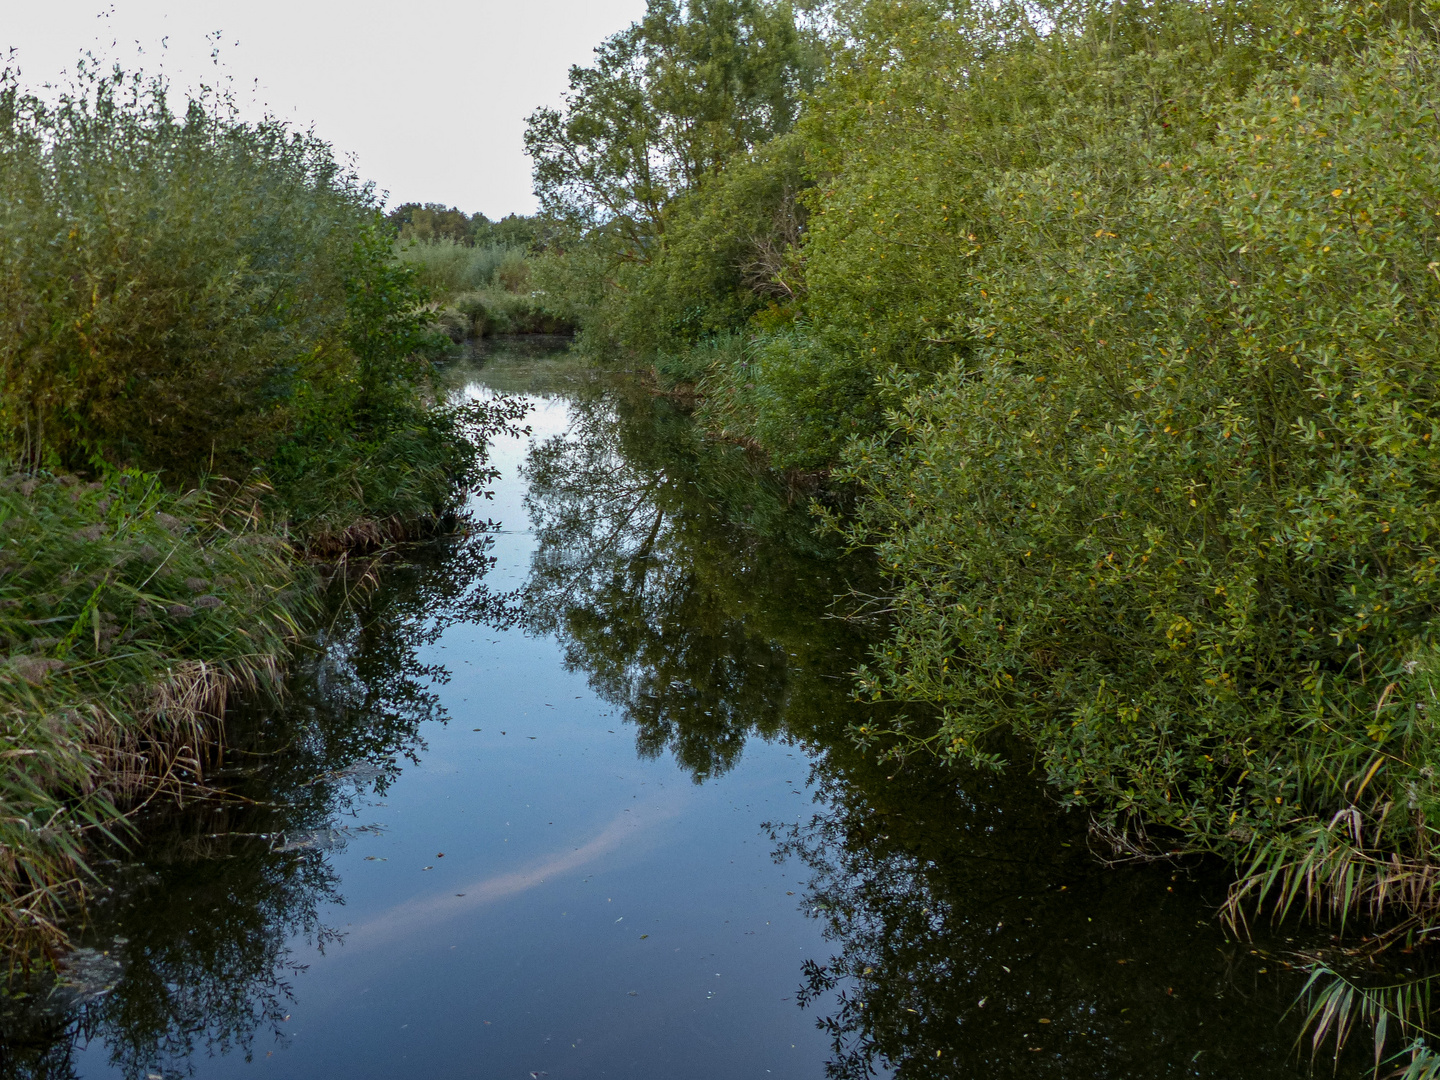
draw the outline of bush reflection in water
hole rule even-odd
[[[527,469],[529,510],[539,539],[522,605],[531,631],[559,634],[570,670],[584,670],[597,694],[618,706],[636,727],[639,754],[653,758],[668,749],[698,783],[732,768],[751,733],[770,738],[792,729],[805,730],[848,697],[847,670],[864,649],[862,630],[824,616],[843,578],[804,511],[809,497],[787,490],[736,449],[704,442],[677,408],[632,391],[585,395],[574,404],[572,430],[535,447]]]
[[[1083,818],[1059,813],[1043,787],[1021,777],[960,775],[913,762],[897,774],[853,750],[844,729],[874,715],[850,698],[847,671],[859,661],[877,628],[830,617],[835,596],[868,591],[868,569],[816,541],[801,497],[753,467],[740,451],[701,442],[678,409],[613,388],[580,401],[571,432],[538,446],[530,459],[528,506],[540,540],[522,605],[530,629],[560,635],[568,662],[636,726],[640,754],[669,753],[700,782],[731,769],[750,735],[793,740],[810,752],[818,811],[808,822],[771,825],[777,859],[797,859],[813,872],[803,902],[838,950],[826,965],[807,964],[800,999],[809,1008],[840,1002],[818,1021],[834,1038],[827,1075],[855,1079],[889,1071],[901,1076],[1290,1077],[1307,1071],[1293,1047],[1297,1024],[1282,1020],[1304,978],[1282,970],[1287,941],[1228,942],[1213,915],[1225,882],[1208,882],[1202,869],[1151,865],[1105,869],[1091,852]]]
[[[285,701],[253,704],[227,716],[229,749],[205,782],[227,795],[147,812],[130,852],[101,867],[108,887],[89,910],[82,957],[95,957],[53,990],[41,980],[12,981],[11,998],[0,998],[0,1070],[7,1076],[57,1078],[75,1075],[76,1047],[103,1041],[116,1068],[127,1076],[193,1075],[206,1055],[237,1052],[249,1057],[257,1032],[284,1041],[281,1023],[290,1007],[293,977],[303,966],[289,944],[296,937],[322,951],[342,935],[319,919],[324,905],[344,902],[324,853],[367,827],[357,807],[362,794],[383,793],[406,761],[417,762],[425,747],[419,730],[426,721],[445,719],[434,685],[449,678],[445,668],[420,662],[417,654],[457,620],[514,623],[513,599],[486,589],[489,537],[479,530],[411,553],[409,561],[384,567],[377,587],[365,588],[363,570],[333,584],[332,620],[315,639],[315,648],[292,672]]]

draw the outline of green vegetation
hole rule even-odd
[[[1440,828],[1434,724],[1440,596],[1440,393],[1435,378],[1440,317],[1440,131],[1432,103],[1440,84],[1440,26],[1433,6],[1323,2],[1202,4],[853,2],[796,23],[787,5],[717,1],[653,5],[645,21],[605,45],[595,68],[574,73],[567,112],[533,117],[530,142],[541,200],[577,232],[562,266],[536,268],[582,297],[582,331],[598,349],[654,354],[657,378],[697,390],[699,417],[718,433],[764,450],[777,467],[820,471],[859,496],[856,514],[836,522],[888,572],[892,637],[859,673],[863,696],[924,705],[909,719],[855,737],[885,754],[925,748],[947,760],[999,768],[1001,745],[1020,735],[1063,802],[1084,809],[1122,850],[1214,852],[1237,868],[1232,917],[1261,901],[1345,919],[1366,915],[1393,941],[1440,923],[1433,840]],[[726,95],[699,103],[667,96],[666,77],[708,50],[727,57]],[[798,45],[767,66],[723,46],[765,37]],[[811,90],[755,114],[742,87],[780,85]],[[725,131],[699,148],[626,132]]]
[[[546,247],[548,233],[541,219],[511,215],[495,223],[478,213],[470,217],[455,208],[405,203],[386,216],[398,236],[396,252],[402,262],[414,269],[416,281],[434,300],[431,325],[457,343],[470,337],[522,333],[570,333],[575,328],[565,309],[532,284],[532,257]]]
[[[568,298],[591,348],[645,351],[691,344],[704,336],[743,322],[770,286],[767,260],[786,257],[785,235],[798,235],[799,147],[769,144],[793,128],[801,97],[819,72],[819,38],[798,28],[790,5],[747,0],[716,0],[682,6],[672,0],[653,0],[643,20],[601,44],[594,68],[572,68],[564,110],[538,109],[530,118],[526,137],[542,211],[553,221],[559,255],[537,260],[536,277],[547,293]]]
[[[339,556],[437,527],[452,513],[460,494],[488,479],[482,456],[485,434],[516,414],[511,406],[436,407],[428,373],[444,342],[426,327],[425,294],[393,255],[393,238],[368,188],[336,166],[328,145],[276,122],[243,123],[222,96],[201,96],[176,114],[161,83],[89,66],[53,104],[23,91],[13,70],[0,71],[0,759],[0,943],[20,948],[61,939],[57,918],[84,891],[86,830],[114,831],[139,798],[201,782],[228,695],[272,682],[310,610],[315,571],[299,556]]]

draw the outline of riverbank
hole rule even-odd
[[[436,400],[436,363],[449,344],[427,326],[427,294],[393,254],[393,238],[370,187],[338,166],[328,144],[271,120],[241,123],[229,100],[206,90],[177,118],[163,82],[86,63],[52,101],[25,92],[14,69],[0,68],[0,948],[24,960],[63,941],[62,915],[73,914],[92,882],[86,851],[96,836],[124,837],[131,813],[150,800],[198,791],[223,740],[222,719],[229,699],[273,687],[314,607],[317,583],[350,570],[353,556],[451,527],[456,506],[493,475],[484,464],[485,439],[517,417],[504,402],[447,405]]]
[[[317,612],[317,591],[334,578],[348,581],[346,589],[369,587],[375,563],[397,544],[469,527],[453,510],[490,475],[483,465],[485,441],[519,417],[518,406],[502,401],[485,410],[433,410],[429,434],[446,439],[446,458],[466,463],[456,472],[431,459],[433,474],[407,507],[394,501],[404,486],[379,495],[372,487],[345,488],[343,502],[323,493],[338,477],[312,475],[302,481],[307,502],[324,504],[325,513],[305,516],[259,474],[244,484],[220,480],[178,491],[167,489],[158,475],[137,470],[107,471],[90,481],[71,473],[15,472],[0,481],[0,647],[0,710],[6,759],[0,783],[0,946],[20,959],[59,946],[90,887],[89,834],[123,838],[132,812],[154,799],[190,799],[206,790],[206,771],[223,753],[225,712],[233,697],[278,692],[282,674]],[[387,462],[412,481],[426,470],[426,456],[401,445]],[[338,481],[385,481],[359,463]]]
[[[990,771],[1037,761],[1059,803],[1095,816],[1096,836],[1119,857],[1216,856],[1232,868],[1227,912],[1236,924],[1287,912],[1333,921],[1358,953],[1416,944],[1440,928],[1440,789],[1433,704],[1440,689],[1440,402],[1435,371],[1440,251],[1433,224],[1440,177],[1433,99],[1440,83],[1435,10],[1395,5],[1260,2],[1225,10],[1184,2],[1146,9],[1082,2],[1056,17],[1019,4],[968,8],[910,1],[850,4],[832,25],[763,5],[732,11],[724,28],[659,3],[598,53],[646,57],[634,73],[577,67],[563,109],[536,111],[527,134],[541,201],[575,226],[567,258],[536,273],[583,298],[581,338],[596,352],[658,359],[657,372],[698,388],[697,414],[718,434],[760,449],[777,468],[825,470],[856,499],[827,523],[876,555],[888,578],[875,604],[892,618],[890,636],[856,672],[860,695],[915,707],[914,716],[854,732],[866,751],[897,762],[913,754]],[[723,40],[754,98],[674,97],[674,78]],[[1398,1028],[1429,1013],[1362,974],[1334,992]],[[679,163],[658,179],[619,135],[621,86],[630,112],[663,136]]]

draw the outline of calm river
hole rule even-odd
[[[1275,959],[1284,945],[1231,942],[1213,915],[1224,883],[1171,865],[1100,866],[1079,815],[1064,815],[1028,780],[947,774],[923,763],[883,767],[852,750],[844,732],[873,714],[848,699],[848,675],[883,628],[841,617],[870,586],[865,565],[814,536],[805,492],[786,492],[735,451],[702,442],[677,407],[533,342],[490,345],[453,372],[458,393],[528,395],[531,434],[493,447],[501,477],[473,514],[496,525],[415,553],[352,591],[293,674],[283,704],[241,710],[229,721],[232,750],[207,781],[232,797],[150,814],[128,855],[101,868],[109,888],[93,909],[64,986],[0,1002],[4,1074],[19,1077],[573,1078],[1070,1077],[1290,1077],[1308,1072],[1292,1050],[1298,1019],[1283,1016],[1303,981]]]

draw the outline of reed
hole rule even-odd
[[[163,792],[178,793],[203,781],[206,764],[219,740],[226,701],[236,692],[273,684],[312,604],[308,570],[293,558],[283,538],[271,533],[260,490],[221,482],[176,494],[166,490],[155,475],[130,469],[87,484],[72,474],[10,473],[0,487],[0,746],[0,943],[16,956],[62,940],[60,917],[84,893],[86,830],[96,829],[113,836],[137,806]]]

